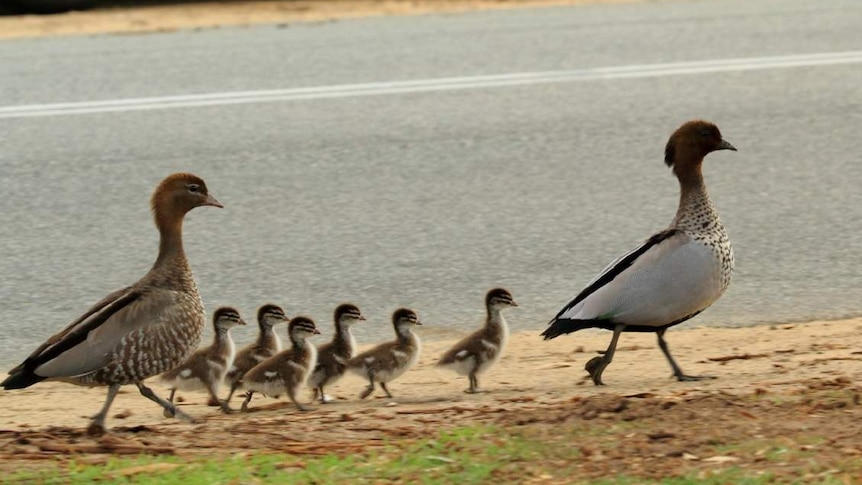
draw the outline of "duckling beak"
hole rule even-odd
[[[729,142],[723,139],[722,140],[721,142],[716,149],[717,150],[728,150],[737,151],[737,149]]]
[[[238,325],[247,325],[247,323],[244,319],[240,318],[238,322]]]
[[[364,316],[359,315],[358,320],[362,321],[366,321],[368,319]]]
[[[224,207],[222,203],[221,203],[213,196],[211,194],[207,194],[207,197],[203,204],[203,205],[212,206],[220,208]]]
[[[511,302],[511,306],[516,307],[520,306],[518,304],[518,303],[513,300]]]
[[[313,330],[313,334],[316,335],[318,335],[322,333],[317,329],[316,328]]]
[[[418,320],[414,323],[417,325],[423,325],[421,321]]]

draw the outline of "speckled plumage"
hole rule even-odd
[[[680,200],[675,218],[667,229],[653,235],[645,243],[614,261],[597,276],[553,318],[542,335],[547,339],[586,328],[595,327],[613,330],[614,335],[604,356],[593,358],[585,367],[596,385],[602,384],[601,375],[611,361],[621,332],[657,332],[659,346],[669,362],[678,380],[695,380],[702,377],[685,375],[671,356],[663,336],[668,328],[690,319],[714,303],[728,287],[733,269],[733,253],[727,234],[707,193],[702,173],[702,163],[705,156],[714,150],[737,150],[724,139],[715,124],[698,120],[684,124],[671,135],[665,149],[665,161],[672,169],[680,184]]]
[[[109,385],[108,396],[101,410],[93,419],[88,431],[93,435],[105,432],[105,417],[121,385],[135,383],[143,395],[179,416],[190,419],[143,384],[144,379],[172,369],[189,356],[199,344],[206,319],[203,306],[183,249],[182,240],[182,225],[185,214],[196,207],[207,205],[223,207],[208,191],[203,180],[191,174],[173,174],[162,181],[153,193],[151,204],[155,222],[160,234],[159,254],[151,270],[135,284],[110,294],[60,332],[51,337],[18,366],[12,369],[1,385],[8,389],[27,387],[44,379],[60,380],[86,386]]]
[[[228,369],[232,365],[235,354],[235,345],[230,335],[230,331],[234,326],[246,324],[236,309],[229,307],[221,307],[215,311],[213,317],[214,339],[210,346],[196,351],[180,365],[162,374],[159,379],[169,386],[171,390],[168,401],[173,403],[175,392],[179,390],[204,390],[208,392],[211,399],[219,403],[217,394],[221,383]],[[231,411],[226,402],[219,402],[224,413]],[[169,410],[165,410],[165,414],[168,418],[173,416]]]
[[[501,288],[494,288],[487,293],[485,303],[487,315],[485,325],[480,329],[467,336],[458,342],[445,353],[438,362],[437,366],[453,370],[460,375],[467,375],[469,379],[469,388],[464,392],[471,393],[476,393],[481,391],[478,384],[478,376],[485,372],[500,359],[507,343],[509,332],[507,323],[501,312],[505,308],[518,306],[509,292]]]

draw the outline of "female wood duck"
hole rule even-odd
[[[24,388],[46,379],[59,380],[86,386],[108,385],[107,398],[101,410],[94,417],[88,429],[89,434],[98,435],[105,433],[105,419],[112,403],[122,385],[135,384],[143,395],[177,416],[192,420],[171,403],[157,396],[143,381],[148,378],[169,370],[183,362],[198,346],[206,321],[204,308],[183,248],[182,225],[187,212],[199,206],[224,207],[209,193],[204,180],[192,174],[180,173],[168,176],[158,185],[150,201],[156,226],[160,233],[159,253],[154,265],[144,277],[130,286],[109,294],[61,331],[48,339],[18,366],[9,371],[9,375],[0,385],[6,389]]]

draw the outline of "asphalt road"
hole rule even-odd
[[[0,41],[0,309],[0,360],[11,364],[108,292],[142,277],[155,257],[157,235],[150,220],[147,197],[166,174],[186,170],[202,176],[226,209],[197,209],[186,219],[186,248],[209,312],[223,304],[236,305],[249,320],[264,301],[281,302],[290,314],[311,314],[329,335],[332,309],[343,300],[356,302],[370,318],[357,337],[365,343],[390,337],[388,314],[402,304],[418,310],[426,337],[453,336],[481,323],[483,293],[497,284],[509,288],[523,307],[509,314],[513,329],[538,329],[609,261],[668,224],[676,211],[677,184],[662,162],[667,135],[691,117],[713,120],[740,152],[709,155],[705,169],[707,184],[736,249],[737,271],[726,297],[687,325],[739,325],[862,315],[862,203],[859,142],[862,120],[862,4],[857,0],[717,0],[632,3],[356,20],[277,27],[236,28],[157,34]],[[236,340],[249,341],[254,331],[239,329]]]

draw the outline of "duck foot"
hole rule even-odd
[[[713,380],[718,378],[716,376],[706,375],[692,375],[681,374],[673,376],[679,381],[682,382],[692,382],[706,380]]]
[[[604,356],[600,357],[597,356],[592,358],[586,363],[584,368],[589,374],[595,385],[605,385],[602,381],[602,373],[609,363],[606,360]]]

